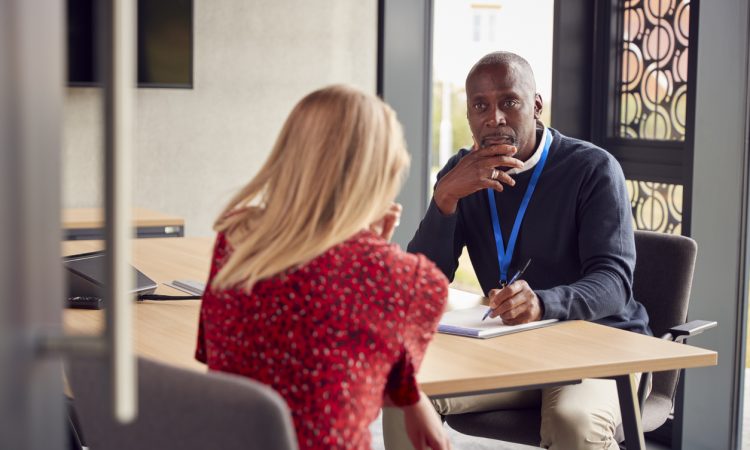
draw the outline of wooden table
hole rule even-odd
[[[628,450],[645,448],[634,381],[633,373],[717,365],[717,356],[715,352],[582,321],[569,321],[547,327],[485,340],[438,334],[430,345],[418,376],[422,389],[430,396],[455,396],[473,393],[490,392],[574,382],[585,378],[610,377],[617,381]],[[193,357],[197,336],[199,300],[187,301],[145,302],[136,305],[135,347],[138,354],[188,369],[205,370]],[[148,276],[160,283],[177,278],[206,279],[209,268],[212,239],[207,238],[133,240],[134,265]],[[68,333],[93,333],[101,330],[103,316],[100,311],[65,310],[64,322]],[[97,250],[101,244],[90,242],[64,242],[63,254]],[[476,300],[453,302],[452,307],[472,307]],[[156,293],[179,294],[174,289],[161,285]]]
[[[136,325],[134,334],[136,351],[140,355],[189,369],[206,370],[205,366],[193,358],[197,336],[197,329],[200,300],[195,300],[141,302],[136,305],[134,321]],[[158,283],[157,294],[174,295],[186,295],[182,292],[161,283],[177,279],[192,279],[198,281],[206,281],[209,270],[213,238],[185,238],[133,239],[133,265]],[[89,334],[98,333],[103,329],[103,311],[65,309],[64,314],[65,331],[72,334]],[[98,241],[64,241],[62,245],[62,256],[100,250],[104,245]]]
[[[79,240],[104,239],[104,217],[102,208],[64,208],[62,216],[62,226],[65,232],[65,240]],[[184,219],[174,216],[143,208],[133,208],[132,212],[134,224],[139,238],[160,237],[182,237],[184,233]]]

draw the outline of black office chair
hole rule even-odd
[[[277,393],[268,387],[244,377],[215,372],[205,373],[190,371],[139,358],[138,363],[138,416],[135,422],[125,425],[118,424],[113,418],[107,366],[102,361],[74,360],[69,363],[66,373],[74,396],[74,405],[83,433],[84,445],[94,450],[170,449],[191,450],[219,449],[234,450],[297,450],[296,438],[290,415],[285,402]]]
[[[635,237],[637,260],[634,276],[634,298],[645,306],[650,318],[650,326],[655,336],[679,342],[716,325],[716,322],[695,321],[685,324],[687,313],[697,248],[695,241],[687,237],[636,230]],[[445,418],[450,426],[461,433],[535,446],[539,445],[540,439],[539,433],[541,421],[539,408],[530,409],[508,410],[450,415]],[[646,397],[643,390],[652,374],[643,374],[639,391],[641,403],[642,423],[644,432],[652,431],[664,424],[671,412],[680,370],[653,373],[651,392]],[[623,428],[619,426],[616,435],[619,443],[624,440]]]

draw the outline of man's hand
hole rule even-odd
[[[383,217],[369,226],[370,231],[381,237],[387,241],[391,239],[395,229],[399,224],[402,211],[402,205],[394,202]]]
[[[502,289],[494,289],[489,292],[490,306],[492,310],[489,317],[501,317],[504,323],[510,325],[516,325],[535,321],[541,319],[543,312],[541,302],[525,280],[518,280]]]
[[[407,434],[415,450],[450,450],[451,446],[444,429],[441,421],[437,413],[426,395],[420,392],[420,400],[414,405],[403,407],[405,425]]]
[[[496,145],[480,149],[475,145],[471,152],[460,160],[457,165],[442,177],[435,188],[434,198],[437,206],[443,214],[451,214],[455,212],[458,200],[482,189],[491,188],[499,192],[503,191],[503,184],[512,186],[516,183],[508,174],[501,170],[496,170],[497,167],[522,168],[523,162],[513,157],[517,149],[510,145]],[[492,178],[494,172],[496,178]]]

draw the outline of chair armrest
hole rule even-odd
[[[698,335],[707,330],[718,326],[716,321],[695,320],[684,324],[670,328],[668,333],[665,334],[660,338],[677,342],[681,342],[689,337]],[[643,411],[646,400],[650,392],[646,393],[646,388],[652,381],[653,376],[651,372],[643,372],[638,389],[638,396],[640,403],[641,415],[643,415]]]
[[[673,336],[672,340],[679,343],[689,337],[695,336],[707,330],[718,326],[716,321],[695,320],[678,326],[672,327],[668,332]]]

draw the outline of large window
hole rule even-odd
[[[468,0],[435,0],[433,28],[433,82],[431,170],[430,189],[434,186],[437,173],[459,148],[471,146],[472,140],[466,117],[466,96],[464,86],[465,77],[474,63],[485,54],[501,50],[515,52],[528,60],[534,70],[538,89],[545,102],[542,119],[546,124],[550,123],[550,108],[552,77],[552,66],[553,0],[502,0],[481,2]],[[464,250],[454,282],[455,287],[477,292],[481,291],[467,254]]]

